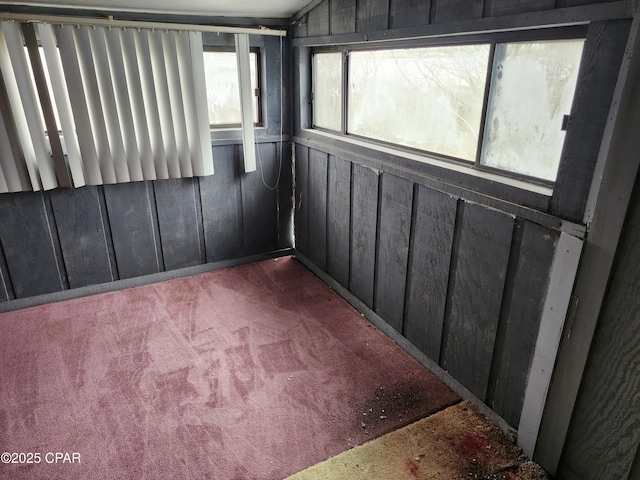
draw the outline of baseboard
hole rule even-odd
[[[161,272],[128,279],[117,280],[112,282],[78,288],[7,301],[0,303],[0,313],[12,311],[35,306],[78,298],[156,283],[168,280],[199,274],[261,261],[293,254],[293,249],[288,248],[270,252],[234,259],[213,262],[175,270]]]

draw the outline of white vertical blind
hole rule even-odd
[[[82,159],[67,89],[64,79],[63,69],[53,29],[49,24],[37,24],[36,28],[41,42],[45,58],[46,65],[50,76],[51,84],[61,125],[59,125],[65,142],[69,167],[74,185],[80,187],[86,184]]]
[[[253,94],[251,85],[250,62],[250,51],[248,34],[235,34],[235,42],[238,70],[241,110],[241,118],[243,138],[244,167],[245,173],[256,171],[256,156],[255,135],[253,121]]]
[[[50,189],[57,187],[57,183],[52,161],[49,154],[45,134],[45,129],[39,109],[37,98],[30,75],[22,37],[17,25],[12,22],[1,22],[0,29],[0,68],[2,69],[4,82],[14,119],[18,137],[33,190]]]
[[[50,94],[55,100],[59,118],[59,133],[49,129],[49,135],[61,134],[66,150],[65,160],[75,186],[208,175],[213,173],[213,162],[209,131],[201,33],[187,31],[94,26],[52,25],[41,23],[35,25],[50,78]],[[0,105],[8,104],[0,113],[0,192],[47,189],[58,185],[43,122],[39,98],[35,89],[20,24],[3,20],[0,24]],[[17,142],[5,141],[15,135]]]
[[[80,150],[84,174],[85,184],[95,185],[102,184],[102,176],[100,172],[97,148],[90,119],[88,107],[79,64],[79,58],[76,52],[76,41],[74,33],[75,27],[66,25],[55,26],[55,32],[58,44],[63,71],[60,72],[61,77],[55,78],[50,70],[51,79],[53,84],[57,82],[66,83],[67,91],[62,93],[68,96],[68,101],[71,107]],[[61,101],[56,97],[57,106]],[[77,179],[74,175],[74,184]],[[68,94],[73,91],[73,95]]]
[[[121,167],[127,174],[131,181],[139,181],[144,179],[136,137],[130,98],[127,86],[127,77],[125,71],[123,46],[121,40],[121,29],[106,29],[102,28],[106,39],[106,46],[109,65],[112,76],[112,84],[115,104],[114,108],[116,113],[112,121],[115,126],[111,127],[117,132],[123,151],[123,163]],[[119,174],[124,176],[124,171]]]
[[[214,168],[210,141],[209,128],[208,105],[200,99],[207,98],[205,76],[202,38],[201,34],[191,31],[189,34],[189,41],[191,61],[194,102],[191,113],[196,115],[192,120],[195,124],[188,130],[193,137],[189,142],[194,152],[193,161],[193,165],[194,175],[210,175],[214,173]],[[186,77],[188,74],[188,66],[182,66]],[[184,82],[188,84],[191,82]]]
[[[169,177],[174,178],[180,177],[180,167],[176,141],[176,137],[171,109],[171,105],[169,88],[162,36],[162,31],[156,30],[148,31],[151,62],[153,79],[155,84],[155,92],[157,101],[161,131]]]

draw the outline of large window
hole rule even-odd
[[[313,58],[313,126],[319,128],[421,151],[445,159],[466,162],[472,167],[498,171],[543,182],[555,182],[564,136],[563,126],[572,104],[584,38],[570,38],[561,40],[497,41],[404,48],[317,50]]]
[[[239,91],[236,53],[232,51],[206,49],[204,53],[204,59],[209,120],[211,128],[240,127],[241,123],[241,111]],[[259,63],[259,57],[257,49],[250,52],[251,83],[254,94],[253,101],[254,124],[260,124],[261,120],[260,112]]]

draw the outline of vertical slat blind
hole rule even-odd
[[[75,187],[112,183],[213,174],[213,162],[209,131],[201,33],[192,31],[123,28],[117,27],[35,24],[35,31],[42,47],[45,65],[33,64],[41,61],[34,53],[32,26],[4,20],[0,24],[0,133],[0,192],[48,189],[70,184],[61,177],[68,173]],[[54,125],[48,95],[39,96],[33,82],[31,70],[41,72],[44,66],[49,73],[51,94],[55,102],[59,119],[57,129],[45,128],[43,114],[48,126]],[[61,135],[59,140],[66,148],[64,163],[54,163],[45,130],[51,135]],[[26,32],[30,34],[31,65],[24,46]],[[41,91],[45,83],[40,73],[37,87]],[[13,135],[18,141],[9,141]]]
[[[235,45],[238,70],[241,110],[241,118],[243,138],[244,167],[245,173],[256,171],[256,156],[255,135],[253,123],[253,96],[251,84],[250,65],[250,50],[248,34],[235,34]]]

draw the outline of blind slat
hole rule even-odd
[[[73,26],[54,26],[55,32],[58,44],[61,63],[64,68],[64,77],[68,92],[73,94],[68,97],[71,106],[79,148],[82,158],[85,184],[98,185],[102,183],[102,176],[99,163],[97,147],[94,138],[92,126],[80,69],[79,59],[76,50],[76,43]]]
[[[121,29],[103,30],[106,37],[106,44],[117,109],[117,118],[122,136],[125,160],[127,166],[130,179],[134,181],[140,181],[144,179],[136,137],[136,131],[133,119],[132,104],[127,85],[127,79],[125,71],[123,45],[121,41]]]
[[[45,24],[36,24],[38,33],[44,53],[48,72],[51,82],[51,86],[55,100],[61,128],[66,148],[68,162],[74,186],[80,187],[86,184],[78,140],[75,129],[74,122],[69,97],[64,79],[64,75],[60,58],[56,44],[55,36],[52,26]]]
[[[155,88],[155,96],[158,106],[161,129],[161,133],[164,145],[164,149],[169,176],[171,178],[180,178],[180,166],[178,156],[175,133],[171,109],[170,95],[169,90],[163,45],[162,35],[161,31],[149,32],[149,42],[151,59]]]
[[[105,121],[105,114],[101,100],[94,56],[89,34],[90,27],[75,28],[76,45],[82,81],[85,93],[85,100],[87,104],[98,156],[99,165],[103,184],[117,183],[117,179]]]
[[[23,36],[26,46],[31,67],[30,72],[35,83],[36,89],[36,93],[39,98],[39,102],[45,123],[53,164],[55,180],[59,186],[66,187],[71,187],[72,183],[65,159],[58,128],[44,70],[43,61],[38,44],[35,30],[33,25],[29,23],[24,23],[21,26]]]
[[[214,168],[210,134],[204,64],[202,37],[201,32],[189,32],[189,47],[191,51],[189,56],[191,60],[191,69],[195,107],[191,113],[196,116],[193,120],[196,126],[189,129],[192,134],[196,135],[197,131],[197,138],[193,139],[191,144],[192,152],[199,152],[197,153],[192,153],[192,162],[194,175],[210,175],[214,173]],[[187,66],[183,66],[183,70],[188,70]],[[184,75],[189,75],[186,71]]]
[[[253,122],[253,95],[251,85],[250,58],[249,38],[247,34],[235,34],[235,42],[238,71],[238,79],[240,95],[243,143],[244,163],[245,174],[256,170],[256,159],[255,136]]]
[[[149,131],[149,125],[145,111],[145,106],[141,81],[141,72],[138,63],[138,57],[135,44],[134,32],[131,28],[120,32],[121,46],[123,55],[124,69],[126,80],[126,85],[128,92],[128,101],[131,107],[132,118],[135,132],[132,136],[135,138],[142,172],[141,172],[143,179],[152,180],[156,179],[156,174]]]
[[[162,32],[163,46],[167,76],[167,83],[169,91],[169,97],[171,108],[173,126],[175,134],[177,151],[180,168],[180,175],[183,177],[192,177],[193,173],[191,164],[189,144],[185,114],[185,92],[188,96],[188,86],[183,84],[180,76],[177,46],[178,37],[184,36],[187,37],[187,33],[177,33],[174,31]]]
[[[141,30],[134,33],[135,46],[138,53],[138,64],[139,68],[146,120],[149,127],[150,138],[153,155],[153,161],[155,166],[156,178],[161,179],[169,179],[168,167],[165,158],[164,144],[162,134],[158,104],[156,97],[156,93],[154,77],[151,59],[149,31],[145,30]]]
[[[50,156],[37,95],[33,85],[28,62],[24,48],[24,44],[18,24],[11,22],[3,22],[2,27],[12,64],[22,105],[28,131],[35,157],[35,168],[43,189],[48,190],[58,186],[52,160]]]
[[[9,192],[15,192],[29,190],[31,189],[31,184],[25,162],[21,152],[8,96],[6,91],[2,73],[2,68],[0,66],[0,162],[2,166],[3,179]]]
[[[114,93],[114,80],[112,76],[107,52],[104,27],[87,28],[93,60],[95,76],[97,83],[100,107],[95,111],[103,113],[104,127],[111,157],[111,161],[115,175],[115,182],[130,182],[129,170],[126,159],[123,137],[116,105],[116,97]]]
[[[6,89],[15,122],[16,131],[33,190],[41,190],[43,186],[40,179],[38,159],[44,155],[49,156],[45,152],[46,148],[43,144],[44,140],[44,127],[35,113],[29,109],[34,110],[33,100],[29,101],[28,94],[25,90],[25,86],[21,85],[28,70],[21,37],[16,25],[9,22],[1,22],[0,27],[0,67],[2,71]],[[32,138],[30,129],[35,125],[41,124],[39,129],[42,133],[42,140]]]

